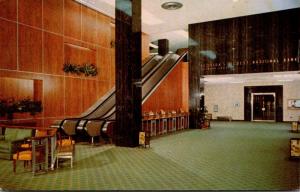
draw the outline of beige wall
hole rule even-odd
[[[287,99],[300,99],[300,81],[288,82],[279,82],[258,82],[235,84],[213,84],[205,85],[205,91],[204,89],[205,97],[205,105],[207,106],[208,112],[213,114],[214,120],[218,116],[231,116],[235,120],[244,120],[244,86],[250,86],[273,85],[283,85],[283,121],[293,121],[297,120],[300,115],[300,110],[288,109],[287,104]],[[218,112],[213,112],[214,105],[218,105]]]

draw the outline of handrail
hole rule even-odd
[[[144,103],[147,99],[156,89],[166,77],[175,67],[186,55],[188,51],[186,51],[182,53],[176,61],[174,65],[168,70],[166,74],[161,77],[156,85],[142,98],[142,103]]]

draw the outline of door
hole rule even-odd
[[[251,98],[252,96],[252,121],[275,121],[276,113],[276,94],[274,93],[252,93]]]

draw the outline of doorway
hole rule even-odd
[[[252,114],[251,116],[252,121],[272,121],[272,122],[276,121],[276,93],[252,93],[251,96],[251,110]]]

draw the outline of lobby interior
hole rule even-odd
[[[179,190],[279,190],[288,191],[300,189],[300,24],[300,0],[177,0],[173,2],[160,0],[0,0],[0,190]],[[30,159],[22,159],[22,152],[30,150]],[[65,144],[71,146],[71,150],[61,152]],[[10,137],[18,137],[19,141],[8,141]],[[30,130],[30,137],[24,136]],[[43,146],[39,150],[35,145]]]

